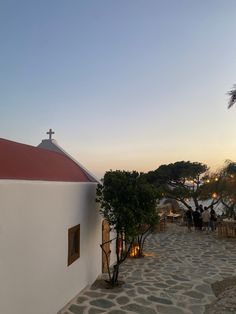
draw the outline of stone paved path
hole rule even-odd
[[[207,234],[200,232],[194,232],[188,233],[185,227],[180,227],[173,224],[166,234],[154,234],[149,237],[145,249],[147,256],[140,259],[129,259],[121,266],[120,280],[124,280],[126,284],[121,287],[113,290],[107,289],[99,289],[92,287],[84,291],[70,304],[64,309],[63,314],[95,314],[99,313],[120,314],[126,313],[153,314],[157,313],[164,314],[201,314],[205,312],[205,305],[217,300],[211,288],[211,283],[236,275],[236,241],[232,239],[220,239],[212,234]],[[230,309],[223,313],[236,313],[236,309]]]

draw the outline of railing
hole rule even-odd
[[[220,221],[217,225],[218,236],[225,237],[227,237],[236,238],[236,222],[235,220],[229,221],[231,220],[222,220],[224,221]]]

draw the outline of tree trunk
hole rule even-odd
[[[113,272],[111,280],[111,284],[113,287],[117,285],[118,283],[119,268],[119,264],[115,264],[113,267]]]

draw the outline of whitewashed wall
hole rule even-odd
[[[0,180],[0,314],[55,314],[82,289],[93,282],[101,272],[101,250],[99,246],[102,236],[101,218],[95,200],[96,184],[86,183],[70,183]],[[67,263],[68,243],[68,228],[80,224],[80,258],[68,267]]]

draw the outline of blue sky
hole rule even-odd
[[[228,111],[226,93],[236,81],[236,44],[235,37],[236,21],[235,17],[236,7],[236,0],[142,0],[99,0],[41,1],[31,0],[1,0],[0,8],[0,137],[33,145],[37,145],[46,136],[45,132],[52,127],[56,132],[55,137],[61,146],[97,175],[101,177],[106,170],[124,169],[144,171],[156,169],[160,164],[184,160],[205,162],[214,168],[222,164],[225,159],[236,160],[236,133],[235,129],[236,107]]]

